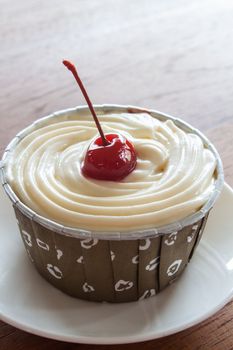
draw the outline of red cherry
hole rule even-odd
[[[107,146],[104,146],[101,137],[99,137],[92,142],[89,147],[85,156],[82,166],[82,171],[84,175],[92,178],[100,180],[117,181],[121,180],[131,173],[135,169],[137,160],[136,153],[134,147],[124,136],[116,134],[108,134],[104,135],[109,143]]]
[[[100,124],[92,104],[83,84],[74,65],[70,61],[64,60],[63,64],[70,70],[79,86],[87,103],[100,135],[94,142],[92,142],[87,151],[82,167],[82,173],[87,176],[100,180],[118,181],[124,178],[135,169],[137,160],[136,153],[134,147],[123,135],[113,134],[104,135],[103,131]]]

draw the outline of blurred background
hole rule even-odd
[[[213,125],[233,119],[232,115],[233,77],[233,51],[232,47],[233,29],[233,0],[198,0],[194,1],[176,0],[126,0],[71,0],[67,1],[61,0],[0,0],[1,7],[0,16],[0,64],[0,118],[8,119],[0,128],[2,140],[1,145],[5,145],[16,132],[31,121],[56,110],[85,103],[71,76],[61,63],[62,59],[70,59],[76,64],[93,103],[109,103],[128,104],[157,109],[172,115],[180,117],[205,131]],[[7,136],[5,140],[4,132],[7,127]]]

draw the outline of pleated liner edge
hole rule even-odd
[[[128,302],[153,296],[175,281],[182,273],[190,260],[203,232],[208,215],[193,224],[176,231],[151,238],[119,241],[115,240],[104,240],[92,238],[83,239],[67,236],[44,227],[39,223],[23,214],[15,205],[14,208],[20,231],[28,256],[40,274],[50,283],[62,291],[74,297],[91,301],[122,302]]]

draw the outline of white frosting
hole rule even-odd
[[[184,132],[171,121],[162,122],[144,113],[138,114],[123,114],[101,115],[99,119],[105,133],[120,133],[133,143],[137,154],[137,165],[135,170],[123,180],[119,182],[104,181],[83,177],[80,166],[91,140],[99,136],[91,116],[78,115],[76,120],[60,120],[39,128],[24,138],[19,143],[11,155],[7,164],[7,179],[22,202],[39,214],[66,226],[98,231],[122,231],[158,227],[181,219],[197,211],[205,204],[214,188],[216,160],[212,152],[204,147],[201,138],[194,134]]]

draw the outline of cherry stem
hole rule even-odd
[[[84,86],[77,72],[76,68],[74,64],[67,60],[63,60],[63,64],[67,67],[68,70],[70,70],[78,84],[85,99],[87,103],[93,117],[102,140],[104,146],[110,145],[104,134],[98,119],[92,104]]]

